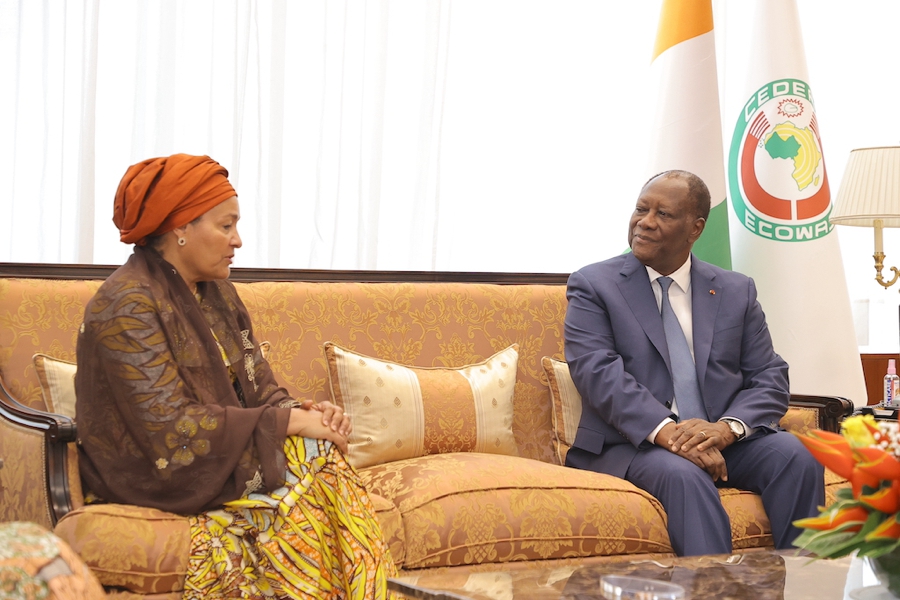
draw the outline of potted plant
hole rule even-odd
[[[841,434],[816,430],[798,436],[817,460],[838,475],[847,479],[851,486],[837,491],[835,503],[820,509],[820,516],[798,520],[793,523],[804,531],[794,542],[795,546],[806,549],[819,558],[837,558],[856,552],[868,562],[881,583],[896,597],[900,597],[900,492],[900,435],[897,421],[877,421],[870,415],[848,417],[842,424]]]

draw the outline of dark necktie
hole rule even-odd
[[[669,352],[675,395],[680,420],[694,418],[709,420],[702,400],[696,374],[696,368],[687,341],[680,323],[671,306],[668,293],[672,281],[671,277],[661,276],[657,280],[662,290],[661,305],[661,314]]]

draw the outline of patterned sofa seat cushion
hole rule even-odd
[[[182,591],[188,565],[190,546],[189,522],[187,518],[151,508],[114,504],[96,504],[82,507],[71,512],[61,519],[54,531],[78,553],[104,586],[123,588],[141,594],[163,594]]]
[[[733,550],[738,551],[753,548],[767,547],[771,548],[774,542],[771,533],[771,526],[763,506],[761,497],[754,493],[733,488],[719,488],[718,490],[721,501],[729,517],[731,523]]]
[[[351,351],[327,341],[324,346],[333,398],[353,419],[353,429],[349,441],[349,462],[356,468],[432,454],[455,452],[478,452],[516,456],[518,452],[512,429],[513,403],[519,346],[513,345],[482,361],[459,367],[415,367],[382,360]]]
[[[369,496],[375,509],[375,513],[383,535],[389,546],[392,557],[396,566],[402,569],[405,559],[405,551],[406,541],[403,526],[402,517],[398,508],[389,500],[377,494],[369,492]]]
[[[761,497],[751,492],[729,488],[719,488],[720,499],[728,514],[731,522],[733,545],[734,551],[756,548],[771,548],[774,544],[771,532],[771,526],[762,503]],[[849,482],[826,469],[825,474],[825,505],[829,506],[834,502],[836,490],[849,486]]]
[[[362,469],[360,473],[369,490],[391,501],[399,512],[405,537],[404,569],[585,557],[618,554],[668,554],[672,551],[666,528],[666,515],[656,499],[626,481],[606,475],[576,470],[522,458],[476,453],[451,453],[402,460]]]

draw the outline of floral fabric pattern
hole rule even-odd
[[[105,597],[102,587],[87,567],[63,541],[44,529],[32,523],[13,522],[0,525],[0,598],[7,600],[94,600]]]
[[[370,492],[386,499],[396,507],[403,527],[387,530],[389,546],[404,546],[402,569],[413,569],[590,557],[600,555],[671,554],[664,509],[655,498],[624,480],[607,475],[577,470],[509,456],[466,452],[434,455],[397,461],[363,469],[360,474]]]
[[[269,494],[252,493],[240,499],[226,503],[223,509],[211,511],[190,518],[192,545],[184,598],[190,600],[205,598],[294,598],[305,599],[354,598],[379,600],[387,598],[386,578],[397,573],[375,517],[375,509],[357,475],[337,448],[328,442],[291,436],[286,439],[284,448],[288,461],[287,485]]]
[[[224,281],[198,282],[199,300],[169,264],[153,250],[137,248],[126,264],[115,271],[87,304],[77,344],[76,403],[80,475],[89,491],[108,502],[146,506],[181,514],[196,514],[240,497],[258,472],[269,490],[281,487],[285,465],[282,450],[289,412],[278,405],[291,397],[278,384],[256,344],[248,315],[230,282]],[[231,380],[227,365],[241,365],[234,370],[238,381]],[[243,366],[253,369],[253,382],[248,378]]]

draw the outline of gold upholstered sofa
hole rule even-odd
[[[355,421],[349,457],[366,482],[396,563],[407,575],[438,568],[466,571],[553,564],[671,555],[665,514],[658,500],[618,478],[561,467],[579,415],[580,403],[562,362],[566,275],[541,274],[310,271],[234,269],[232,277],[253,319],[257,339],[267,344],[268,359],[281,382],[294,397],[341,402]],[[76,338],[86,303],[112,269],[106,267],[6,264],[0,271],[0,521],[30,521],[52,528],[77,551],[111,593],[121,597],[180,598],[190,542],[186,518],[152,509],[110,504],[84,505],[76,459],[77,424],[71,390]],[[731,518],[735,550],[772,547],[768,522],[758,495],[725,488],[720,492]],[[793,429],[836,428],[852,406],[842,398],[794,397],[784,424]],[[831,477],[828,490],[841,484]]]

